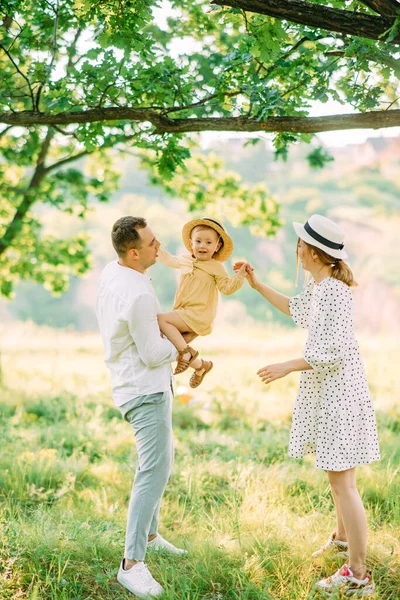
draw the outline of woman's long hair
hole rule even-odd
[[[328,265],[332,268],[331,277],[343,282],[350,287],[355,287],[358,285],[350,268],[343,260],[329,256],[326,252],[315,246],[309,244],[303,240],[309,252],[314,251],[320,261],[324,265]],[[298,257],[298,246],[297,244],[296,255],[296,282],[297,284],[299,258]]]

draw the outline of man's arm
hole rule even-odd
[[[177,350],[168,339],[162,338],[158,324],[157,315],[158,307],[155,298],[150,294],[144,294],[135,299],[128,311],[128,325],[130,333],[137,347],[140,358],[147,367],[151,368],[155,368],[164,364],[173,362],[176,358]]]

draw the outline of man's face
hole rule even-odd
[[[142,241],[140,248],[136,250],[138,258],[138,266],[144,271],[155,263],[158,255],[158,250],[160,246],[160,242],[156,239],[151,229],[147,225],[146,227],[138,230],[139,236]]]

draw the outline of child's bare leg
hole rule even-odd
[[[194,338],[198,336],[191,330],[175,311],[167,313],[160,313],[158,316],[158,321],[160,329],[165,336],[171,341],[178,351],[183,352],[187,347],[188,343],[185,339],[182,334],[193,334]],[[198,357],[189,365],[196,370],[201,368],[202,364],[202,360]],[[191,355],[189,351],[183,354],[183,359],[190,359]]]
[[[184,332],[186,333],[182,333],[182,336],[188,345],[189,343],[199,336],[193,332]]]
[[[168,338],[179,351],[183,351],[187,346],[187,342],[183,337],[182,333],[190,332],[190,330],[184,321],[179,316],[176,312],[173,311],[168,313],[162,313],[158,315],[158,321],[161,332],[168,337]]]

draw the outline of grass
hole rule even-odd
[[[213,357],[215,368],[190,401],[185,389],[176,396],[174,410],[176,461],[163,504],[161,530],[171,541],[189,548],[186,558],[148,557],[150,569],[166,589],[165,599],[197,600],[303,600],[314,597],[313,583],[341,565],[335,558],[310,559],[310,553],[324,541],[334,525],[333,506],[325,475],[314,468],[312,458],[300,461],[286,458],[291,411],[299,376],[295,374],[266,388],[256,379],[255,370],[266,364],[300,356],[304,332],[279,329],[259,329],[255,331],[220,331],[196,344],[205,356]],[[42,600],[120,599],[133,597],[119,586],[115,576],[123,551],[126,512],[136,461],[133,434],[110,399],[109,375],[102,361],[102,351],[98,336],[20,326],[2,333],[2,381],[0,414],[1,456],[0,481],[0,598]],[[394,337],[360,339],[378,416],[382,461],[359,469],[359,484],[369,517],[369,560],[377,585],[376,599],[396,600],[400,599],[400,516],[399,445],[400,413],[395,390],[400,351]],[[183,373],[175,384],[187,385],[188,375]]]

